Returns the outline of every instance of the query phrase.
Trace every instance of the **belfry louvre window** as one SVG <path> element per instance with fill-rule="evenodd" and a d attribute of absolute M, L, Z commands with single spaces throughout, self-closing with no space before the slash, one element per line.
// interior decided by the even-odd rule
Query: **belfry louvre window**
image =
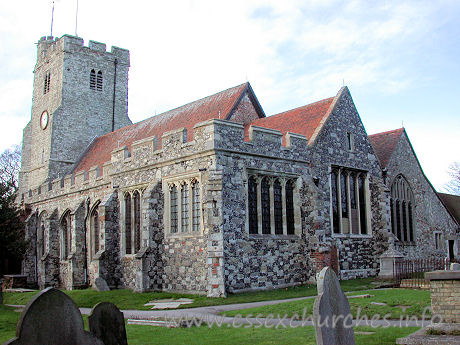
<path fill-rule="evenodd" d="M 414 231 L 413 217 L 414 207 L 414 196 L 411 188 L 408 182 L 403 175 L 398 175 L 393 182 L 391 187 L 390 210 L 392 233 L 402 242 L 415 242 Z"/>
<path fill-rule="evenodd" d="M 300 213 L 296 211 L 294 205 L 298 198 L 298 194 L 295 187 L 297 177 L 293 177 L 289 176 L 281 177 L 262 174 L 249 174 L 247 189 L 247 212 L 248 232 L 252 235 L 294 235 L 296 231 L 300 232 Z"/>
<path fill-rule="evenodd" d="M 190 235 L 200 233 L 202 226 L 201 197 L 200 183 L 197 177 L 186 177 L 175 180 L 166 179 L 164 187 L 165 189 L 165 207 L 166 211 L 164 214 L 165 227 L 170 235 Z"/>
<path fill-rule="evenodd" d="M 135 190 L 124 192 L 124 199 L 123 216 L 122 214 L 123 222 L 123 237 L 122 235 L 123 242 L 124 254 L 134 254 L 138 252 L 141 248 L 141 200 L 143 189 L 139 190 Z"/>
<path fill-rule="evenodd" d="M 103 76 L 102 71 L 98 71 L 96 74 L 96 72 L 93 68 L 90 72 L 90 89 L 100 91 L 104 90 L 103 89 Z"/>
<path fill-rule="evenodd" d="M 48 72 L 45 74 L 44 81 L 44 94 L 47 94 L 50 90 L 50 72 Z"/>
<path fill-rule="evenodd" d="M 369 200 L 367 172 L 340 167 L 332 167 L 331 172 L 331 201 L 332 223 L 332 230 L 334 234 L 347 234 L 364 235 L 368 234 Z"/>

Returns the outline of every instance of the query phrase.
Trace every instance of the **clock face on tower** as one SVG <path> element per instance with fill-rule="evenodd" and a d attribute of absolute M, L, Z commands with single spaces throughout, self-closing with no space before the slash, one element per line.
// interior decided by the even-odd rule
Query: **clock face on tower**
<path fill-rule="evenodd" d="M 41 128 L 44 130 L 47 126 L 48 124 L 49 116 L 47 111 L 44 111 L 41 116 L 40 121 Z"/>

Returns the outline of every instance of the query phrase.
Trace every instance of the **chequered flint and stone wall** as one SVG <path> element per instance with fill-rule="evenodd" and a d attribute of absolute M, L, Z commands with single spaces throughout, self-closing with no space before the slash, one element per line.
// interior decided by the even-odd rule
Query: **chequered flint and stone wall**
<path fill-rule="evenodd" d="M 312 139 L 309 147 L 311 154 L 312 176 L 318 179 L 318 190 L 316 204 L 318 205 L 315 226 L 319 244 L 317 251 L 326 252 L 331 248 L 336 248 L 341 272 L 341 278 L 346 279 L 371 276 L 376 274 L 378 267 L 378 256 L 386 249 L 389 225 L 389 205 L 386 197 L 388 192 L 383 182 L 380 166 L 369 141 L 348 89 L 344 88 L 333 110 L 326 121 L 320 133 Z M 368 172 L 369 184 L 371 222 L 368 235 L 332 234 L 331 213 L 331 191 L 330 182 L 331 166 L 343 167 Z M 347 132 L 353 136 L 354 148 L 351 152 L 347 145 Z M 315 251 L 312 256 L 317 256 Z"/>

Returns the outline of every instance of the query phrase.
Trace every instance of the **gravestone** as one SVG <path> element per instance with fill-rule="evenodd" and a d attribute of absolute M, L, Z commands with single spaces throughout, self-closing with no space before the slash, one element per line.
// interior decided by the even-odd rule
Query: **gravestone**
<path fill-rule="evenodd" d="M 320 272 L 318 276 L 317 283 L 318 296 L 316 298 L 314 304 L 313 315 L 315 328 L 315 332 L 317 345 L 355 345 L 354 332 L 352 326 L 352 318 L 348 301 L 340 286 L 339 281 L 334 271 L 329 267 L 325 267 Z"/>
<path fill-rule="evenodd" d="M 105 302 L 100 302 L 92 309 L 88 318 L 89 328 L 90 332 L 102 340 L 105 345 L 127 345 L 127 339 L 124 318 L 123 314 L 113 303 Z"/>
<path fill-rule="evenodd" d="M 37 294 L 26 306 L 21 314 L 16 330 L 16 337 L 8 341 L 3 345 L 41 345 L 45 344 L 50 345 L 104 345 L 102 341 L 90 333 L 84 330 L 83 320 L 80 312 L 73 300 L 64 293 L 54 288 L 50 287 Z"/>
<path fill-rule="evenodd" d="M 94 284 L 97 291 L 110 291 L 110 289 L 108 286 L 107 281 L 100 277 L 97 277 L 95 280 Z"/>

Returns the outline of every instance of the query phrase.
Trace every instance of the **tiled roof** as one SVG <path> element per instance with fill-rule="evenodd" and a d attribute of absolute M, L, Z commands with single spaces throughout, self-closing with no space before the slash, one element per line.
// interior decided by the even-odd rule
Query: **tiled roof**
<path fill-rule="evenodd" d="M 443 193 L 437 193 L 441 200 L 444 204 L 447 209 L 456 220 L 459 225 L 460 223 L 460 196 L 456 195 L 449 194 Z"/>
<path fill-rule="evenodd" d="M 261 118 L 251 122 L 250 125 L 253 125 L 278 130 L 285 134 L 286 132 L 290 132 L 305 135 L 309 141 L 316 130 L 322 123 L 323 118 L 327 114 L 330 107 L 336 97 L 332 97 L 317 102 L 274 115 L 265 118 Z M 249 126 L 247 125 L 246 134 Z"/>
<path fill-rule="evenodd" d="M 248 82 L 196 101 L 158 115 L 156 115 L 145 120 L 122 128 L 118 130 L 96 138 L 86 151 L 73 170 L 73 173 L 89 169 L 94 166 L 100 166 L 104 163 L 111 160 L 111 152 L 118 147 L 128 146 L 129 149 L 134 141 L 154 136 L 158 139 L 159 146 L 161 146 L 161 137 L 163 133 L 176 129 L 185 127 L 187 130 L 187 140 L 193 139 L 193 126 L 200 122 L 214 118 L 227 119 L 230 115 L 246 90 L 251 88 Z"/>
<path fill-rule="evenodd" d="M 385 132 L 373 134 L 368 136 L 375 152 L 381 164 L 382 168 L 386 167 L 389 161 L 397 143 L 403 132 L 404 128 L 397 129 Z"/>

